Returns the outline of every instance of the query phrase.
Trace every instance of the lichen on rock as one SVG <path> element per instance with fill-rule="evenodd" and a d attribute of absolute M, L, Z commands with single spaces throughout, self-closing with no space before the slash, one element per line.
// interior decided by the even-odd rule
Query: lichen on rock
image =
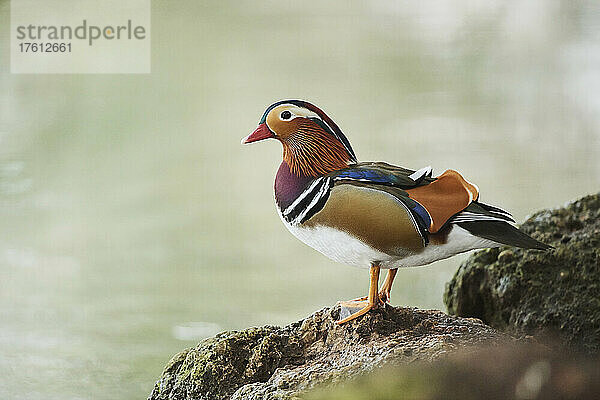
<path fill-rule="evenodd" d="M 318 385 L 342 382 L 385 365 L 395 365 L 416 361 L 430 361 L 439 359 L 456 350 L 484 343 L 504 343 L 513 339 L 474 319 L 452 317 L 438 311 L 391 307 L 375 310 L 361 318 L 341 326 L 335 324 L 341 309 L 337 306 L 318 311 L 305 319 L 282 328 L 269 326 L 222 333 L 176 355 L 167 365 L 150 396 L 151 400 L 182 399 L 291 399 Z"/>
<path fill-rule="evenodd" d="M 555 249 L 547 252 L 506 247 L 486 250 L 475 253 L 462 264 L 446 288 L 444 300 L 450 314 L 466 317 L 476 317 L 496 328 L 518 335 L 532 335 L 547 337 L 576 349 L 594 353 L 600 351 L 600 194 L 588 196 L 560 208 L 536 212 L 521 226 L 522 230 L 544 243 L 551 244 Z"/>

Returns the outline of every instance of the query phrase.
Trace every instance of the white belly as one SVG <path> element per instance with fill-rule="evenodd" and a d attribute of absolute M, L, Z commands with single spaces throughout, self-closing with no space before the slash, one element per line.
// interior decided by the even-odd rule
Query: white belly
<path fill-rule="evenodd" d="M 354 237 L 346 233 L 336 229 L 324 226 L 319 226 L 311 228 L 296 225 L 294 226 L 284 221 L 284 223 L 290 232 L 300 240 L 309 246 L 320 252 L 329 258 L 337 262 L 358 267 L 368 267 L 375 262 L 391 261 L 393 258 L 371 247 Z"/>
<path fill-rule="evenodd" d="M 499 243 L 472 235 L 466 230 L 456 225 L 453 225 L 447 239 L 445 244 L 428 244 L 423 251 L 401 258 L 396 259 L 390 262 L 382 262 L 382 268 L 392 268 L 421 266 L 465 252 L 472 250 L 502 246 Z"/>

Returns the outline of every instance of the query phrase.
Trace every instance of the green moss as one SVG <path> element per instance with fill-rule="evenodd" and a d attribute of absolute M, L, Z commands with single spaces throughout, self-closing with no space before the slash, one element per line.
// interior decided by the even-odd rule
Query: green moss
<path fill-rule="evenodd" d="M 252 382 L 267 378 L 277 365 L 278 358 L 273 359 L 273 355 L 278 353 L 277 345 L 282 343 L 277 338 L 269 334 L 276 329 L 270 326 L 261 328 L 253 328 L 239 332 L 225 332 L 202 342 L 196 347 L 180 353 L 169 362 L 161 379 L 157 384 L 153 393 L 154 399 L 173 398 L 173 393 L 182 398 L 192 397 L 222 399 L 226 398 L 243 383 Z"/>

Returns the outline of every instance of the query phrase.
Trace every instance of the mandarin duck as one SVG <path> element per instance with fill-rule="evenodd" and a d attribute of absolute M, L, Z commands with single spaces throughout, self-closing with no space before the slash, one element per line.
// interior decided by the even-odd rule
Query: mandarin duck
<path fill-rule="evenodd" d="M 342 325 L 389 301 L 392 284 L 398 268 L 425 265 L 466 251 L 507 245 L 530 249 L 546 250 L 551 247 L 532 238 L 513 225 L 515 221 L 509 213 L 497 207 L 479 202 L 479 188 L 456 171 L 448 170 L 434 178 L 431 167 L 412 170 L 382 162 L 358 162 L 351 145 L 336 123 L 315 105 L 301 100 L 285 100 L 269 105 L 255 130 L 241 141 L 246 144 L 272 138 L 276 139 L 283 145 L 283 160 L 276 175 L 274 187 L 277 212 L 288 230 L 301 241 L 337 262 L 370 269 L 370 285 L 368 296 L 341 303 L 358 311 L 336 322 Z M 387 269 L 388 273 L 382 287 L 378 290 L 380 269 Z"/>

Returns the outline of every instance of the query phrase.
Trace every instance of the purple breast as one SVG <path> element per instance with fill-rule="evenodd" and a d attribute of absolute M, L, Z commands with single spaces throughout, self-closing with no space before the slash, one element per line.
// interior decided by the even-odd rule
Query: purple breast
<path fill-rule="evenodd" d="M 299 196 L 313 178 L 308 176 L 299 176 L 292 173 L 287 163 L 283 161 L 280 166 L 275 179 L 275 199 L 280 209 L 285 209 Z"/>

